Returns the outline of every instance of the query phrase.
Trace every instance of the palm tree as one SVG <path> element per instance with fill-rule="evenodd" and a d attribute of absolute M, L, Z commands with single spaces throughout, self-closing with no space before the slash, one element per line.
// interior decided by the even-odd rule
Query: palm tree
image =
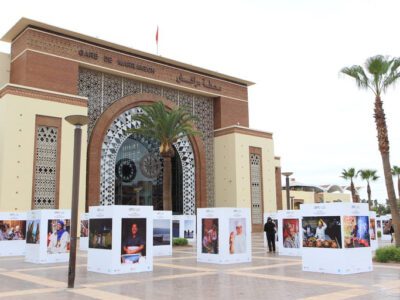
<path fill-rule="evenodd" d="M 396 166 L 393 166 L 392 169 L 392 174 L 393 176 L 397 176 L 398 192 L 398 198 L 400 202 L 400 167 Z"/>
<path fill-rule="evenodd" d="M 396 241 L 396 247 L 400 247 L 400 218 L 399 211 L 397 207 L 396 199 L 391 170 L 388 131 L 385 118 L 385 113 L 383 107 L 383 103 L 380 96 L 390 87 L 396 83 L 400 77 L 400 58 L 395 58 L 391 59 L 380 55 L 368 58 L 365 64 L 365 70 L 362 66 L 356 65 L 343 68 L 340 72 L 355 79 L 357 85 L 360 89 L 371 90 L 374 94 L 375 98 L 374 109 L 374 116 L 376 125 L 378 141 L 378 145 L 382 160 L 386 187 L 390 206 L 392 211 L 392 218 Z"/>
<path fill-rule="evenodd" d="M 162 102 L 160 101 L 150 105 L 140 106 L 144 113 L 132 115 L 132 122 L 137 121 L 140 123 L 140 127 L 130 129 L 126 131 L 127 134 L 136 133 L 146 137 L 156 139 L 160 144 L 159 150 L 160 154 L 163 158 L 163 210 L 172 210 L 172 178 L 171 159 L 175 153 L 173 145 L 178 139 L 184 136 L 188 136 L 188 137 L 201 134 L 193 128 L 193 122 L 197 119 L 180 108 L 167 110 Z"/>
<path fill-rule="evenodd" d="M 346 180 L 350 180 L 350 188 L 352 196 L 352 199 L 353 203 L 359 202 L 359 200 L 357 196 L 356 195 L 355 186 L 354 188 L 353 178 L 357 178 L 357 174 L 355 168 L 349 168 L 348 170 L 344 169 L 343 168 L 342 174 L 340 177 Z"/>
<path fill-rule="evenodd" d="M 370 185 L 370 181 L 375 181 L 380 177 L 376 175 L 377 171 L 376 170 L 366 169 L 362 169 L 364 170 L 359 170 L 356 175 L 360 175 L 361 179 L 367 181 L 367 190 L 368 200 L 369 210 L 372 210 L 371 190 Z"/>

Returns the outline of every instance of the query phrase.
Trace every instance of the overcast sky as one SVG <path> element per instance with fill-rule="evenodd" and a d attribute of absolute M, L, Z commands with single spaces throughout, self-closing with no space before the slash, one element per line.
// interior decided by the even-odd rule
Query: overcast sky
<path fill-rule="evenodd" d="M 399 20 L 400 0 L 257 0 L 149 1 L 19 1 L 3 1 L 0 13 L 0 35 L 4 34 L 17 20 L 23 16 L 81 33 L 156 54 L 155 33 L 159 24 L 159 55 L 255 82 L 249 89 L 250 128 L 273 132 L 275 144 L 275 154 L 281 157 L 282 171 L 293 171 L 297 181 L 312 184 L 347 184 L 339 177 L 342 169 L 352 167 L 377 169 L 381 179 L 372 186 L 372 197 L 382 202 L 387 198 L 380 155 L 378 151 L 373 113 L 374 97 L 371 92 L 359 91 L 352 80 L 339 75 L 340 68 L 356 64 L 363 64 L 368 57 L 378 54 L 400 56 Z M 391 164 L 400 165 L 400 124 L 396 122 L 400 109 L 400 85 L 383 96 L 391 145 Z M 0 43 L 0 51 L 9 52 L 9 44 Z M 366 189 L 361 190 L 361 197 L 366 199 Z M 365 186 L 359 179 L 355 184 Z"/>

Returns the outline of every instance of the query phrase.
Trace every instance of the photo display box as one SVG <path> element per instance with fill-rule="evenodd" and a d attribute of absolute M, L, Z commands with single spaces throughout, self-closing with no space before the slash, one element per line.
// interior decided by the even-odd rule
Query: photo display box
<path fill-rule="evenodd" d="M 44 209 L 42 210 L 33 210 L 27 212 L 26 234 L 26 246 L 25 261 L 35 263 L 50 263 L 69 262 L 70 248 L 71 210 L 60 210 Z"/>
<path fill-rule="evenodd" d="M 369 215 L 368 204 L 360 203 L 322 203 L 318 204 L 302 204 L 301 207 L 303 236 L 302 251 L 302 267 L 303 271 L 337 274 L 351 274 L 372 271 L 372 253 L 370 245 L 369 228 Z"/>
<path fill-rule="evenodd" d="M 277 214 L 278 218 L 278 240 L 277 244 L 279 245 L 278 250 L 279 255 L 296 256 L 301 256 L 301 243 L 302 239 L 301 220 L 301 214 L 299 210 L 279 210 Z"/>
<path fill-rule="evenodd" d="M 390 233 L 391 221 L 391 215 L 384 215 L 380 217 L 381 223 L 381 228 L 382 232 L 381 239 L 384 241 L 391 241 L 392 237 L 392 234 Z"/>
<path fill-rule="evenodd" d="M 153 220 L 153 256 L 172 256 L 172 211 L 154 211 Z"/>
<path fill-rule="evenodd" d="M 89 213 L 84 213 L 80 214 L 80 230 L 79 249 L 81 250 L 86 251 L 88 250 L 88 246 L 89 226 Z"/>
<path fill-rule="evenodd" d="M 371 244 L 371 250 L 374 251 L 378 248 L 377 231 L 377 221 L 376 212 L 372 211 L 370 211 L 369 225 L 369 233 Z"/>
<path fill-rule="evenodd" d="M 97 206 L 89 208 L 89 232 L 88 255 L 88 271 L 109 274 L 119 274 L 149 271 L 153 270 L 153 206 L 138 206 L 114 205 L 112 206 Z"/>
<path fill-rule="evenodd" d="M 278 252 L 279 247 L 278 246 L 279 237 L 278 234 L 278 213 L 276 212 L 272 212 L 270 213 L 264 213 L 264 217 L 263 215 L 264 221 L 264 225 L 267 223 L 268 217 L 271 217 L 272 221 L 274 222 L 276 227 L 275 242 L 275 247 Z M 263 235 L 264 247 L 268 248 L 268 244 L 265 231 L 263 231 Z"/>
<path fill-rule="evenodd" d="M 251 262 L 251 234 L 250 209 L 246 208 L 198 208 L 197 213 L 197 262 L 224 264 L 240 263 L 247 262 Z"/>
<path fill-rule="evenodd" d="M 187 239 L 189 243 L 194 243 L 196 240 L 196 216 L 194 215 L 173 215 L 172 218 L 173 234 L 173 238 L 185 238 Z"/>
<path fill-rule="evenodd" d="M 17 213 L 19 212 L 0 212 L 0 256 L 24 256 L 26 249 L 26 212 Z"/>

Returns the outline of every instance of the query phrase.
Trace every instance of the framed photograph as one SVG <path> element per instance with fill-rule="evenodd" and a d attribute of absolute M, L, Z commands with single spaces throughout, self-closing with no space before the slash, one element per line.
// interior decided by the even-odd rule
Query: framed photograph
<path fill-rule="evenodd" d="M 219 252 L 218 238 L 219 232 L 219 223 L 217 218 L 206 218 L 202 219 L 202 253 L 213 254 L 218 254 Z"/>
<path fill-rule="evenodd" d="M 324 248 L 337 249 L 342 248 L 341 220 L 340 216 L 318 216 L 314 217 L 303 217 L 302 221 L 303 239 L 303 247 Z"/>
<path fill-rule="evenodd" d="M 140 263 L 145 260 L 146 256 L 146 230 L 147 226 L 146 222 L 146 218 L 121 218 L 121 264 L 127 264 Z"/>
<path fill-rule="evenodd" d="M 101 219 L 89 219 L 89 248 L 103 249 L 110 250 L 112 249 L 112 218 L 107 218 Z"/>
<path fill-rule="evenodd" d="M 351 248 L 370 247 L 370 236 L 369 232 L 370 232 L 369 228 L 370 224 L 368 216 L 343 216 L 344 236 L 344 244 L 345 248 Z"/>
<path fill-rule="evenodd" d="M 369 221 L 369 231 L 370 239 L 372 240 L 376 240 L 376 219 L 371 217 Z"/>
<path fill-rule="evenodd" d="M 33 244 L 39 244 L 40 242 L 40 220 L 28 220 L 27 223 L 26 239 L 26 243 Z"/>
<path fill-rule="evenodd" d="M 283 246 L 285 248 L 300 248 L 300 240 L 299 223 L 299 219 L 287 219 L 282 219 L 283 232 L 282 230 Z"/>
<path fill-rule="evenodd" d="M 191 239 L 195 238 L 194 237 L 195 228 L 195 224 L 194 220 L 184 220 L 184 238 Z"/>
<path fill-rule="evenodd" d="M 246 253 L 246 219 L 244 218 L 230 218 L 229 221 L 229 253 L 232 254 L 241 254 Z"/>
<path fill-rule="evenodd" d="M 89 233 L 89 220 L 81 220 L 80 225 L 80 236 L 81 238 L 88 237 Z"/>
<path fill-rule="evenodd" d="M 161 246 L 170 245 L 171 243 L 171 235 L 170 224 L 170 220 L 166 219 L 154 219 L 153 224 L 153 246 Z"/>
<path fill-rule="evenodd" d="M 0 220 L 0 242 L 4 241 L 19 240 L 25 240 L 26 234 L 26 221 L 24 220 Z"/>
<path fill-rule="evenodd" d="M 180 221 L 178 220 L 173 220 L 172 223 L 173 238 L 179 238 L 180 236 Z"/>
<path fill-rule="evenodd" d="M 55 219 L 51 220 L 48 220 L 47 241 L 47 254 L 65 253 L 69 253 L 70 249 L 70 220 L 64 219 Z"/>

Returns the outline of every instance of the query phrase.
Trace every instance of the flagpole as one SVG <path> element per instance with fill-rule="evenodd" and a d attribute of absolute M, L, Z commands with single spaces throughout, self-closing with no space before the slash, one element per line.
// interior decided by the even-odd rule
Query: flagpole
<path fill-rule="evenodd" d="M 158 55 L 158 45 L 159 31 L 159 26 L 157 25 L 156 37 L 156 41 L 157 51 L 156 49 L 157 53 L 157 57 Z"/>

